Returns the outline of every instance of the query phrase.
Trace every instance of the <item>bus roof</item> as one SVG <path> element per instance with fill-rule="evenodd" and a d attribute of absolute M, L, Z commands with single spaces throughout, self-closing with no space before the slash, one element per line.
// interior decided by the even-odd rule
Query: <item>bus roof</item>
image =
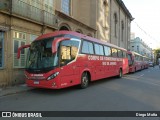
<path fill-rule="evenodd" d="M 134 54 L 139 56 L 143 56 L 142 57 L 144 56 L 136 52 L 132 51 L 128 51 L 128 54 Z"/>
<path fill-rule="evenodd" d="M 126 49 L 119 47 L 110 43 L 105 42 L 101 40 L 99 40 L 97 39 L 83 34 L 72 31 L 56 31 L 51 33 L 50 33 L 39 36 L 36 40 L 42 40 L 42 39 L 51 37 L 55 36 L 68 34 L 71 35 L 78 37 L 81 39 L 81 38 L 84 39 L 94 42 L 98 43 L 112 47 L 123 50 L 124 51 L 128 51 Z"/>

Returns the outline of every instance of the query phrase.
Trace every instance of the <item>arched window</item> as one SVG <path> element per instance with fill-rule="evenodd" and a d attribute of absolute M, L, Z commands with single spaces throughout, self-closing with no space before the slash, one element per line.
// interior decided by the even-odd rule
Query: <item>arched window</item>
<path fill-rule="evenodd" d="M 93 34 L 89 33 L 86 35 L 92 37 L 92 35 Z"/>
<path fill-rule="evenodd" d="M 117 13 L 114 13 L 114 17 L 113 15 L 114 19 L 114 29 L 115 37 L 117 37 L 117 24 L 118 22 Z"/>
<path fill-rule="evenodd" d="M 71 29 L 69 25 L 65 23 L 62 23 L 59 28 L 59 30 L 64 30 L 71 31 Z"/>
<path fill-rule="evenodd" d="M 82 30 L 78 29 L 77 28 L 76 32 L 79 33 L 83 34 Z"/>
<path fill-rule="evenodd" d="M 122 19 L 121 24 L 121 41 L 123 41 L 124 37 L 124 21 Z"/>
<path fill-rule="evenodd" d="M 62 26 L 62 28 L 61 26 L 59 30 L 65 30 L 69 31 L 69 28 L 65 26 Z"/>

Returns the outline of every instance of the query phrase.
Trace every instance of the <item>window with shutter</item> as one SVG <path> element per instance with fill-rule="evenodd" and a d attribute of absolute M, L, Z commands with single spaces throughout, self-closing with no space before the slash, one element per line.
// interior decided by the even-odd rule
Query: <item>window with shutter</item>
<path fill-rule="evenodd" d="M 0 31 L 0 68 L 3 68 L 4 64 L 4 32 Z"/>
<path fill-rule="evenodd" d="M 13 62 L 13 67 L 16 68 L 24 68 L 25 66 L 26 52 L 26 50 L 25 49 L 21 51 L 20 58 L 21 59 L 17 59 L 18 48 L 26 44 L 26 34 L 21 32 L 14 31 L 13 34 L 13 42 L 14 40 L 13 45 L 13 50 L 14 48 L 13 53 L 14 57 L 12 58 L 14 59 Z"/>

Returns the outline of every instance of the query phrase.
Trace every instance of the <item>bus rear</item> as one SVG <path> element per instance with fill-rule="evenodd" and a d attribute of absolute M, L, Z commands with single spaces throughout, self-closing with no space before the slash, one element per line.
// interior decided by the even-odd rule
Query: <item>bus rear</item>
<path fill-rule="evenodd" d="M 133 52 L 129 51 L 128 50 L 128 54 L 129 66 L 129 72 L 131 72 L 132 73 L 137 71 L 140 70 L 144 69 L 145 67 L 143 59 L 143 56 L 137 53 L 132 51 Z"/>

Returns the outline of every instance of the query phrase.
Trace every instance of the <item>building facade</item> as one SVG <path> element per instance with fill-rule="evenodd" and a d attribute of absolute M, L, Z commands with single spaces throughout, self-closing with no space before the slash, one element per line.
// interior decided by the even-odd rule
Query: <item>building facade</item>
<path fill-rule="evenodd" d="M 152 50 L 143 40 L 138 37 L 136 37 L 136 38 L 131 40 L 130 43 L 130 50 L 133 51 L 134 51 L 142 55 L 149 57 L 151 60 L 153 57 Z"/>
<path fill-rule="evenodd" d="M 129 49 L 130 40 L 131 22 L 133 19 L 132 15 L 131 14 L 128 10 L 126 6 L 125 5 L 122 0 L 100 0 L 102 1 L 97 0 L 97 8 L 96 27 L 97 25 L 96 30 L 97 30 L 96 35 L 97 38 L 116 45 L 120 47 L 122 47 L 126 49 Z"/>
<path fill-rule="evenodd" d="M 110 40 L 110 43 L 112 43 L 120 47 L 122 47 L 126 49 L 129 49 L 130 40 L 131 22 L 133 19 L 132 15 L 130 13 L 126 7 L 122 0 L 110 0 L 110 38 L 109 36 Z"/>
<path fill-rule="evenodd" d="M 45 33 L 55 31 L 58 27 L 56 17 L 51 9 L 55 9 L 53 5 L 50 9 L 46 4 L 37 3 L 38 0 L 2 0 L 0 3 L 0 23 L 1 29 L 0 27 L 1 39 L 1 59 L 2 65 L 0 71 L 0 86 L 4 86 L 13 85 L 23 82 L 24 82 L 24 73 L 23 69 L 25 66 L 26 52 L 28 51 L 22 51 L 20 61 L 16 58 L 18 46 L 19 47 L 22 45 L 29 44 L 38 36 Z M 48 7 L 49 9 L 46 8 Z"/>
<path fill-rule="evenodd" d="M 94 20 L 90 19 L 90 14 L 94 7 L 89 4 L 94 1 L 88 0 L 87 2 L 79 0 L 2 0 L 0 4 L 0 55 L 1 59 L 0 64 L 0 87 L 11 85 L 19 84 L 24 82 L 24 70 L 27 51 L 25 50 L 21 52 L 21 56 L 19 60 L 16 58 L 17 50 L 21 45 L 30 44 L 34 39 L 40 35 L 58 30 L 70 30 L 75 31 L 91 36 L 95 37 L 96 30 L 95 27 L 96 26 L 92 27 Z M 84 9 L 80 7 L 84 5 Z"/>
<path fill-rule="evenodd" d="M 132 17 L 122 1 L 123 0 L 61 0 L 1 0 L 0 5 L 0 87 L 4 87 L 9 85 L 13 85 L 23 83 L 25 78 L 24 74 L 25 62 L 27 53 L 27 49 L 21 52 L 21 58 L 19 59 L 16 58 L 17 50 L 21 45 L 30 44 L 34 39 L 43 34 L 55 31 L 56 30 L 69 30 L 74 31 L 103 40 L 107 42 L 110 42 L 121 47 L 127 48 L 130 32 L 130 24 Z"/>

